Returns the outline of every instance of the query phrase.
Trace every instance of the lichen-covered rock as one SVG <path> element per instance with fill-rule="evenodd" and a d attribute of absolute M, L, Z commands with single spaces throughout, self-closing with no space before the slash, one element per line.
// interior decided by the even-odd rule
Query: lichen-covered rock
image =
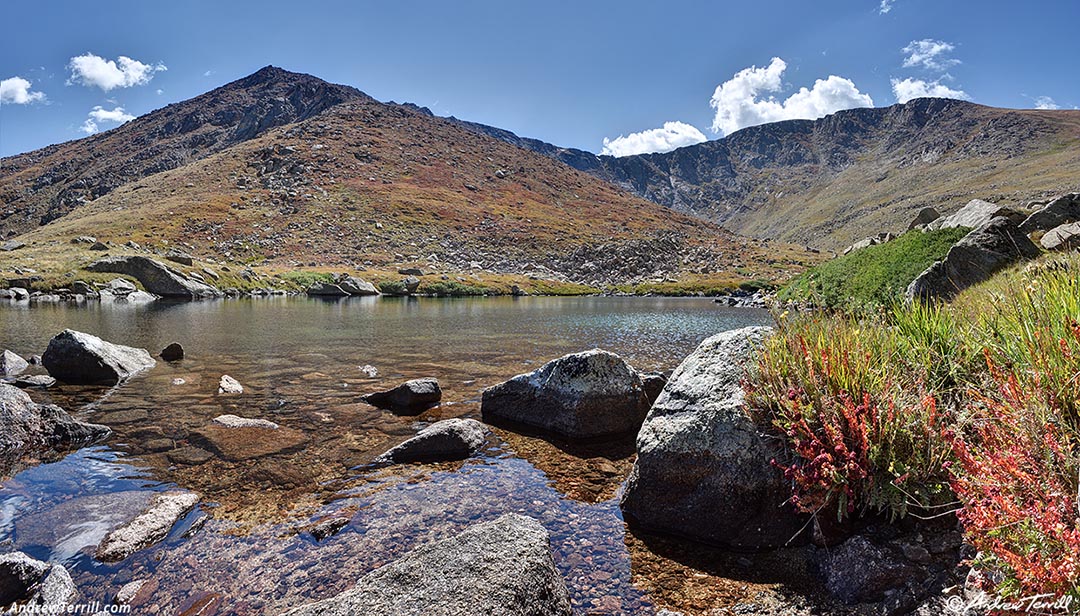
<path fill-rule="evenodd" d="M 219 394 L 242 394 L 244 390 L 243 386 L 235 379 L 228 375 L 222 375 L 219 380 L 219 384 L 217 392 Z"/>
<path fill-rule="evenodd" d="M 200 498 L 197 493 L 174 490 L 157 494 L 144 511 L 130 521 L 109 533 L 97 547 L 96 557 L 103 562 L 116 562 L 126 558 L 135 552 L 150 546 L 164 539 L 177 521 L 183 517 L 196 506 Z"/>
<path fill-rule="evenodd" d="M 1057 197 L 1029 216 L 1019 226 L 1020 233 L 1029 234 L 1036 231 L 1047 231 L 1068 223 L 1080 221 L 1080 194 L 1072 193 Z"/>
<path fill-rule="evenodd" d="M 352 276 L 340 276 L 336 285 L 351 296 L 375 296 L 380 294 L 376 287 L 371 283 Z"/>
<path fill-rule="evenodd" d="M 377 614 L 381 616 L 451 616 L 474 615 L 495 616 L 568 616 L 572 613 L 567 589 L 552 561 L 547 531 L 536 520 L 510 513 L 493 521 L 475 525 L 450 538 L 416 548 L 400 559 L 363 576 L 353 588 L 337 596 L 290 610 L 284 616 L 351 616 L 361 614 Z"/>
<path fill-rule="evenodd" d="M 1008 219 L 1015 225 L 1019 225 L 1027 215 L 1014 209 L 978 199 L 973 199 L 955 213 L 949 216 L 935 220 L 929 225 L 935 228 L 949 228 L 960 227 L 977 228 L 989 223 L 993 218 L 1003 217 Z"/>
<path fill-rule="evenodd" d="M 138 373 L 154 367 L 156 363 L 147 350 L 113 344 L 92 335 L 68 329 L 51 339 L 42 358 L 42 363 L 51 376 L 66 383 L 77 384 L 115 384 L 123 381 Z"/>
<path fill-rule="evenodd" d="M 972 231 L 953 246 L 944 259 L 933 264 L 917 277 L 906 290 L 906 298 L 923 300 L 936 299 L 949 300 L 964 289 L 988 279 L 999 270 L 1019 261 L 1037 257 L 1041 251 L 1008 218 L 998 217 Z"/>
<path fill-rule="evenodd" d="M 481 409 L 484 420 L 489 423 L 503 421 L 527 425 L 572 438 L 609 436 L 634 432 L 640 427 L 649 408 L 649 401 L 641 375 L 616 354 L 599 349 L 572 354 L 550 361 L 535 371 L 517 376 L 483 391 Z"/>
<path fill-rule="evenodd" d="M 224 294 L 217 288 L 195 280 L 155 260 L 141 256 L 114 256 L 95 261 L 86 267 L 87 271 L 113 273 L 131 276 L 138 280 L 147 292 L 160 296 L 193 299 L 220 297 Z"/>
<path fill-rule="evenodd" d="M 376 459 L 376 463 L 396 463 L 446 461 L 464 459 L 474 454 L 482 447 L 490 432 L 484 424 L 473 419 L 447 419 L 435 423 L 423 429 L 415 436 L 386 452 Z"/>
<path fill-rule="evenodd" d="M 755 549 L 782 546 L 796 538 L 806 521 L 785 503 L 791 494 L 779 470 L 770 463 L 779 453 L 762 436 L 745 411 L 742 382 L 746 366 L 772 329 L 763 327 L 751 327 L 718 334 L 703 341 L 695 351 L 680 364 L 653 405 L 637 437 L 637 457 L 620 504 L 628 521 L 644 529 L 729 547 Z"/>
<path fill-rule="evenodd" d="M 7 608 L 17 603 L 30 609 L 36 608 L 41 609 L 41 613 L 65 613 L 66 606 L 73 604 L 80 598 L 72 579 L 65 568 L 59 564 L 42 562 L 34 559 L 22 552 L 10 552 L 0 555 L 0 608 Z"/>
<path fill-rule="evenodd" d="M 441 401 L 442 392 L 438 380 L 434 378 L 422 378 L 408 381 L 390 390 L 365 395 L 362 399 L 370 405 L 402 413 L 418 413 L 437 404 Z"/>

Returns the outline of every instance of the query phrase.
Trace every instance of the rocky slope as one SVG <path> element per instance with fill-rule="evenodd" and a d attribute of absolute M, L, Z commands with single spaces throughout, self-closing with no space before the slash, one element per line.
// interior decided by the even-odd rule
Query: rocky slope
<path fill-rule="evenodd" d="M 555 158 L 655 202 L 723 224 L 734 232 L 764 238 L 787 240 L 835 250 L 878 231 L 903 231 L 921 207 L 933 206 L 948 214 L 976 196 L 998 202 L 1018 202 L 1076 190 L 1080 182 L 1080 112 L 997 109 L 957 100 L 923 98 L 890 107 L 845 110 L 815 121 L 794 120 L 746 128 L 721 139 L 662 153 L 615 158 L 560 148 L 475 123 L 458 121 L 460 125 Z"/>
<path fill-rule="evenodd" d="M 790 246 L 740 238 L 710 223 L 635 197 L 606 182 L 549 158 L 404 105 L 382 104 L 356 91 L 270 67 L 201 97 L 155 112 L 107 133 L 3 161 L 0 192 L 10 216 L 4 223 L 28 247 L 13 253 L 33 268 L 48 254 L 58 268 L 84 264 L 102 254 L 72 249 L 71 239 L 89 234 L 113 253 L 130 241 L 163 254 L 176 246 L 200 258 L 220 262 L 284 267 L 378 267 L 417 263 L 437 271 L 513 273 L 598 286 L 611 283 L 644 282 L 718 276 L 729 281 L 783 278 L 813 256 Z M 214 140 L 194 154 L 169 158 L 198 136 Z M 60 194 L 74 194 L 74 186 L 105 186 L 102 190 L 80 188 L 76 201 L 56 201 Z M 193 117 L 196 130 L 183 132 L 184 119 Z"/>

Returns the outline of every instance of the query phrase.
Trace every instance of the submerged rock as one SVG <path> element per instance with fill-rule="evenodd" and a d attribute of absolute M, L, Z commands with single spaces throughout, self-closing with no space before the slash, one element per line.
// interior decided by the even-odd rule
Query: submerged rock
<path fill-rule="evenodd" d="M 516 376 L 508 381 L 483 390 L 481 410 L 485 422 L 507 421 L 531 426 L 572 438 L 607 436 L 629 433 L 638 430 L 648 411 L 649 401 L 641 375 L 617 355 L 600 349 L 567 355 L 549 362 L 533 372 Z"/>
<path fill-rule="evenodd" d="M 567 589 L 554 564 L 550 551 L 548 533 L 537 521 L 517 514 L 508 514 L 493 521 L 474 525 L 453 537 L 416 548 L 400 559 L 363 576 L 353 588 L 337 596 L 290 610 L 285 616 L 349 616 L 357 614 L 447 616 L 473 614 L 491 616 L 568 616 L 572 613 Z"/>
<path fill-rule="evenodd" d="M 192 299 L 222 297 L 222 292 L 213 286 L 194 280 L 162 263 L 143 256 L 113 256 L 95 261 L 86 267 L 87 271 L 113 273 L 131 276 L 138 280 L 147 292 L 164 297 L 174 297 Z"/>
<path fill-rule="evenodd" d="M 998 217 L 972 231 L 953 246 L 944 259 L 935 263 L 918 276 L 906 290 L 906 298 L 923 300 L 936 299 L 950 299 L 966 288 L 988 279 L 999 270 L 1019 261 L 1037 257 L 1041 252 L 1008 218 Z"/>
<path fill-rule="evenodd" d="M 369 394 L 362 397 L 365 402 L 374 406 L 404 413 L 418 413 L 439 403 L 442 393 L 438 380 L 434 378 L 422 378 L 408 381 L 390 390 Z"/>
<path fill-rule="evenodd" d="M 302 431 L 278 426 L 269 421 L 265 423 L 276 427 L 245 425 L 235 425 L 229 428 L 216 421 L 211 424 L 193 431 L 188 435 L 188 439 L 193 445 L 210 451 L 225 460 L 236 461 L 246 460 L 295 451 L 306 445 L 308 439 Z M 238 419 L 243 423 L 263 421 Z"/>
<path fill-rule="evenodd" d="M 345 517 L 333 517 L 325 519 L 310 526 L 307 530 L 317 541 L 321 541 L 338 533 L 347 526 L 350 520 Z"/>
<path fill-rule="evenodd" d="M 458 460 L 467 458 L 475 453 L 482 447 L 490 432 L 484 424 L 473 419 L 447 419 L 435 423 L 423 429 L 415 436 L 386 452 L 376 459 L 376 463 L 403 463 L 424 461 L 428 462 Z"/>
<path fill-rule="evenodd" d="M 170 362 L 180 361 L 180 360 L 184 359 L 185 353 L 183 347 L 178 343 L 172 343 L 167 346 L 159 353 L 159 357 L 165 361 Z"/>
<path fill-rule="evenodd" d="M 217 392 L 219 394 L 242 394 L 244 390 L 243 386 L 235 379 L 228 375 L 222 375 L 219 380 L 219 384 Z"/>
<path fill-rule="evenodd" d="M 64 613 L 63 608 L 77 601 L 79 596 L 73 581 L 65 568 L 59 564 L 47 563 L 34 559 L 22 552 L 10 552 L 0 556 L 0 607 L 7 608 L 17 603 L 28 608 L 47 608 L 60 609 L 55 613 Z"/>
<path fill-rule="evenodd" d="M 230 428 L 250 428 L 248 427 L 271 429 L 277 429 L 281 426 L 271 421 L 262 419 L 243 418 L 232 414 L 223 414 L 212 419 L 214 423 Z"/>
<path fill-rule="evenodd" d="M 637 457 L 620 504 L 628 522 L 647 530 L 684 537 L 726 547 L 756 549 L 784 546 L 799 534 L 805 520 L 784 502 L 791 496 L 780 471 L 770 463 L 777 454 L 746 414 L 742 381 L 746 364 L 751 360 L 772 330 L 766 327 L 751 327 L 717 334 L 703 341 L 677 368 L 647 416 L 637 438 Z"/>
<path fill-rule="evenodd" d="M 51 376 L 63 382 L 74 384 L 116 384 L 156 365 L 155 361 L 146 350 L 114 344 L 89 334 L 68 329 L 51 339 L 42 358 L 42 363 Z"/>
<path fill-rule="evenodd" d="M 169 491 L 156 494 L 146 509 L 132 520 L 109 533 L 97 547 L 96 557 L 103 562 L 116 562 L 124 559 L 136 552 L 152 545 L 165 538 L 175 523 L 183 517 L 196 506 L 200 498 L 197 493 L 182 491 Z"/>
<path fill-rule="evenodd" d="M 29 367 L 29 363 L 20 356 L 6 349 L 0 355 L 0 376 L 14 376 L 23 372 Z"/>

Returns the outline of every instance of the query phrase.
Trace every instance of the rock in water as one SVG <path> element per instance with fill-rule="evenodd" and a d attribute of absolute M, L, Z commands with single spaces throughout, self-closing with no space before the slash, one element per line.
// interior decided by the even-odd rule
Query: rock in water
<path fill-rule="evenodd" d="M 159 355 L 164 361 L 173 362 L 182 360 L 185 356 L 183 347 L 178 343 L 171 343 L 160 352 Z"/>
<path fill-rule="evenodd" d="M 1019 261 L 1037 257 L 1041 251 L 1008 218 L 996 218 L 969 233 L 951 248 L 944 259 L 933 264 L 916 278 L 906 290 L 906 298 L 923 300 L 938 299 L 948 300 L 966 288 L 988 279 L 999 270 Z"/>
<path fill-rule="evenodd" d="M 219 381 L 218 394 L 242 394 L 244 391 L 243 386 L 234 378 L 228 375 L 222 375 Z"/>
<path fill-rule="evenodd" d="M 66 383 L 77 384 L 117 384 L 140 372 L 153 367 L 157 364 L 146 350 L 109 343 L 92 335 L 71 330 L 65 330 L 51 340 L 42 358 L 42 363 L 51 376 Z"/>
<path fill-rule="evenodd" d="M 27 608 L 52 608 L 59 611 L 44 611 L 40 613 L 65 613 L 63 608 L 79 600 L 79 595 L 72 579 L 65 568 L 58 564 L 51 564 L 36 560 L 22 552 L 10 552 L 0 556 L 0 607 L 7 608 L 17 603 Z"/>
<path fill-rule="evenodd" d="M 261 419 L 244 418 L 231 414 L 219 415 L 213 419 L 214 423 L 230 428 L 243 428 L 252 427 L 277 430 L 280 426 L 272 421 Z"/>
<path fill-rule="evenodd" d="M 746 366 L 772 331 L 765 327 L 753 327 L 721 333 L 707 339 L 675 370 L 647 417 L 637 437 L 637 457 L 620 504 L 628 522 L 651 531 L 680 536 L 721 546 L 745 549 L 760 549 L 785 545 L 798 535 L 805 522 L 785 501 L 791 496 L 780 471 L 770 463 L 778 453 L 763 439 L 745 411 L 742 380 Z"/>
<path fill-rule="evenodd" d="M 285 616 L 351 616 L 356 614 L 447 616 L 475 615 L 496 616 L 568 616 L 572 613 L 567 589 L 554 565 L 550 550 L 548 533 L 537 521 L 517 514 L 508 514 L 490 522 L 477 524 L 450 538 L 416 548 L 400 559 L 363 576 L 353 588 L 337 596 L 288 611 Z"/>
<path fill-rule="evenodd" d="M 490 432 L 484 424 L 473 419 L 447 419 L 435 423 L 423 429 L 415 436 L 386 452 L 376 459 L 376 463 L 403 463 L 425 461 L 444 461 L 465 459 L 472 455 L 482 447 Z"/>
<path fill-rule="evenodd" d="M 307 289 L 308 296 L 329 297 L 348 297 L 350 294 L 338 285 L 324 282 L 317 282 Z"/>
<path fill-rule="evenodd" d="M 528 425 L 573 438 L 608 436 L 634 432 L 640 427 L 649 409 L 649 400 L 640 374 L 617 355 L 600 349 L 595 349 L 552 360 L 536 370 L 487 389 L 483 392 L 481 410 L 485 422 L 505 421 Z"/>
<path fill-rule="evenodd" d="M 108 427 L 80 422 L 57 406 L 37 404 L 24 392 L 7 384 L 0 384 L 0 451 L 7 455 L 17 455 L 25 449 L 37 447 L 75 447 L 85 445 L 106 437 L 112 432 Z"/>
<path fill-rule="evenodd" d="M 362 397 L 365 402 L 377 407 L 403 413 L 418 413 L 439 403 L 441 399 L 441 388 L 436 378 L 422 378 L 408 381 L 390 390 L 369 394 Z"/>
<path fill-rule="evenodd" d="M 351 276 L 342 276 L 337 283 L 340 288 L 352 296 L 375 296 L 380 294 L 373 284 L 358 278 Z"/>
<path fill-rule="evenodd" d="M 20 356 L 6 349 L 0 355 L 0 376 L 14 376 L 24 371 L 29 367 L 29 363 Z"/>
<path fill-rule="evenodd" d="M 22 389 L 35 388 L 39 388 L 43 389 L 51 387 L 56 384 L 57 380 L 47 375 L 24 375 L 15 379 L 11 384 Z"/>
<path fill-rule="evenodd" d="M 145 510 L 129 522 L 109 533 L 97 547 L 96 557 L 103 562 L 116 562 L 124 559 L 137 551 L 150 546 L 165 538 L 175 523 L 190 511 L 199 501 L 199 495 L 193 492 L 169 491 L 157 494 Z"/>
<path fill-rule="evenodd" d="M 140 282 L 147 292 L 164 297 L 174 297 L 192 299 L 219 297 L 223 295 L 221 291 L 214 287 L 192 279 L 160 262 L 141 256 L 117 256 L 101 259 L 92 263 L 86 267 L 87 271 L 114 273 L 132 276 Z"/>

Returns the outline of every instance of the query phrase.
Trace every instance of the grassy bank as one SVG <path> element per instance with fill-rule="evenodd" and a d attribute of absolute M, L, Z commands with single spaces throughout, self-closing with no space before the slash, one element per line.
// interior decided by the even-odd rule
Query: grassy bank
<path fill-rule="evenodd" d="M 1080 256 L 1049 257 L 1005 272 L 961 294 L 951 305 L 889 304 L 849 311 L 780 316 L 778 335 L 771 339 L 747 379 L 754 418 L 786 440 L 791 455 L 777 462 L 792 483 L 795 506 L 808 512 L 845 518 L 879 513 L 930 517 L 955 514 L 964 525 L 968 540 L 983 553 L 981 566 L 1003 574 L 998 590 L 1011 595 L 1047 593 L 1080 597 L 1080 516 L 1076 507 L 1080 464 Z"/>

